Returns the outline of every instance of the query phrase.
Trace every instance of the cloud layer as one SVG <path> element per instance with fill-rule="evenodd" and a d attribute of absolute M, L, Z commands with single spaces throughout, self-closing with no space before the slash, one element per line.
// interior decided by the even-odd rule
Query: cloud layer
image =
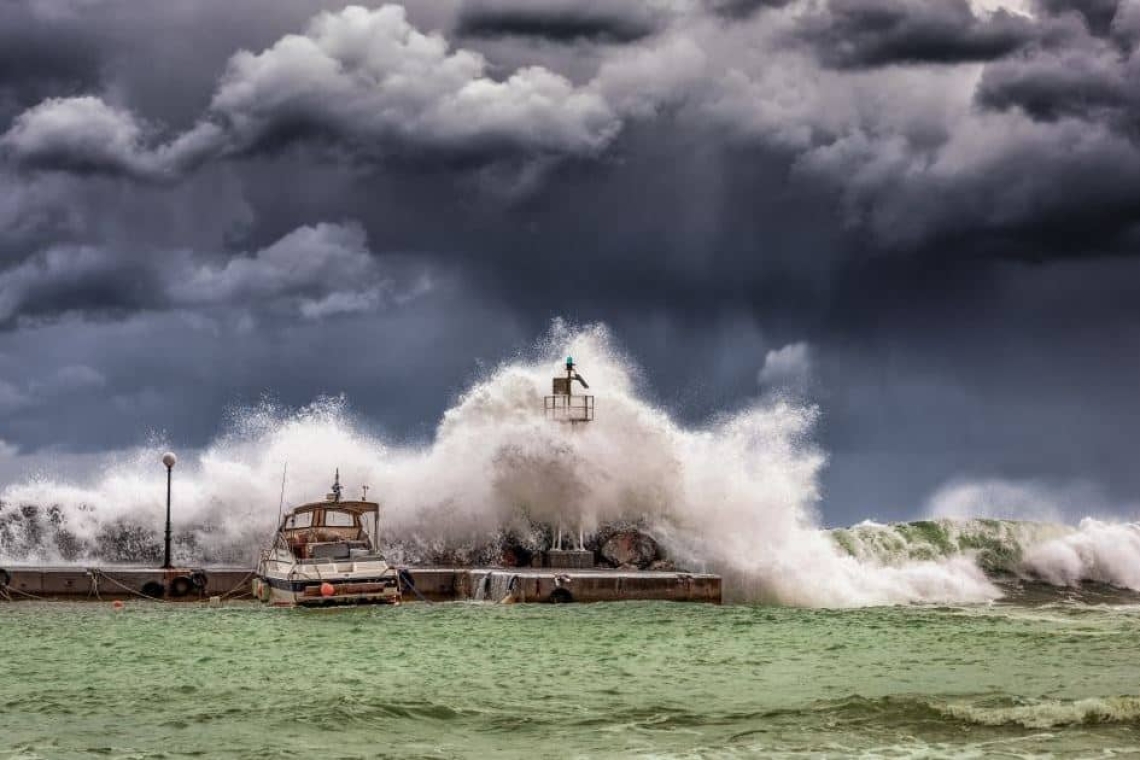
<path fill-rule="evenodd" d="M 0 274 L 0 325 L 54 318 L 69 313 L 112 315 L 121 310 L 217 309 L 294 312 L 312 320 L 337 314 L 374 310 L 387 303 L 420 295 L 431 287 L 426 274 L 400 287 L 384 273 L 381 261 L 368 250 L 364 229 L 357 224 L 322 223 L 298 228 L 261 250 L 215 262 L 185 251 L 150 252 L 131 258 L 119 251 L 92 247 L 53 247 Z"/>
<path fill-rule="evenodd" d="M 805 386 L 822 404 L 821 443 L 833 453 L 825 484 L 835 515 L 912 516 L 929 493 L 948 482 L 1096 482 L 1106 502 L 1131 503 L 1140 478 L 1126 454 L 1137 417 L 1140 256 L 1140 6 L 1133 0 L 474 0 L 352 5 L 332 0 L 245 0 L 241 3 L 17 0 L 0 8 L 0 413 L 6 443 L 27 453 L 60 443 L 81 450 L 123 446 L 156 428 L 201 444 L 226 407 L 272 391 L 291 404 L 345 390 L 367 415 L 409 435 L 428 435 L 435 416 L 478 369 L 523 349 L 556 316 L 612 324 L 662 403 L 688 421 L 704 419 L 777 387 Z M 346 364 L 335 381 L 295 368 L 333 348 Z M 359 347 L 381 343 L 404 362 L 382 363 Z M 171 412 L 170 389 L 192 413 Z"/>

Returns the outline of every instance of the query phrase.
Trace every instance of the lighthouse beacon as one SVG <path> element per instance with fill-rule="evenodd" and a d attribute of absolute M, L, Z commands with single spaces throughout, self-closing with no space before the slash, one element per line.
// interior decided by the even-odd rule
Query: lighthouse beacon
<path fill-rule="evenodd" d="M 565 376 L 554 377 L 552 383 L 552 395 L 545 397 L 545 415 L 547 419 L 563 424 L 568 423 L 571 431 L 581 430 L 581 426 L 594 420 L 594 396 L 582 394 L 574 395 L 573 382 L 578 382 L 584 390 L 589 391 L 589 385 L 577 370 L 573 358 L 568 356 L 565 363 Z M 563 524 L 560 519 L 552 549 L 545 554 L 545 564 L 550 567 L 579 568 L 592 568 L 594 564 L 593 552 L 584 548 L 584 529 L 579 523 L 577 533 L 577 547 L 573 548 L 573 538 L 569 539 L 572 547 L 568 549 L 563 546 Z"/>

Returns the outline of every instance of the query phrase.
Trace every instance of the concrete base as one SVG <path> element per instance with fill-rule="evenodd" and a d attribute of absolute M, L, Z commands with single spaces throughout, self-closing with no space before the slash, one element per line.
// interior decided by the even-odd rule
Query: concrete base
<path fill-rule="evenodd" d="M 39 597 L 102 600 L 137 598 L 141 595 L 176 601 L 196 601 L 214 596 L 238 596 L 248 593 L 252 573 L 251 569 L 221 567 L 160 569 L 112 566 L 99 568 L 67 567 L 8 567 L 4 570 L 10 577 L 7 588 L 0 588 L 0 598 L 6 594 L 14 601 Z"/>
<path fill-rule="evenodd" d="M 587 550 L 565 550 L 551 549 L 544 553 L 544 567 L 553 568 L 594 569 L 594 552 Z"/>
<path fill-rule="evenodd" d="M 406 588 L 403 597 L 404 602 L 465 600 L 518 603 L 660 600 L 721 603 L 721 578 L 716 575 L 663 572 L 556 568 L 455 568 L 415 567 L 405 569 L 405 586 L 409 580 L 414 589 Z M 0 582 L 10 575 L 7 588 L 0 588 L 0 600 L 66 599 L 100 601 L 137 598 L 159 583 L 167 601 L 200 601 L 210 597 L 249 598 L 253 573 L 250 569 L 214 567 L 166 570 L 131 567 L 84 568 L 74 567 L 8 567 L 0 573 Z M 203 586 L 195 586 L 182 596 L 173 596 L 176 578 L 191 580 L 195 571 L 202 573 Z"/>
<path fill-rule="evenodd" d="M 721 578 L 715 575 L 668 572 L 596 570 L 474 569 L 465 574 L 468 586 L 460 589 L 466 598 L 478 601 L 516 603 L 606 602 L 648 600 L 721 603 Z"/>

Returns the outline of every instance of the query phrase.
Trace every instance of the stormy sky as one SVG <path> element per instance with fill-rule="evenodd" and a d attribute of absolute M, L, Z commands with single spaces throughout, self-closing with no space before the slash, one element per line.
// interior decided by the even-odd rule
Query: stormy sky
<path fill-rule="evenodd" d="M 269 394 L 289 406 L 344 392 L 366 423 L 396 439 L 427 439 L 441 413 L 480 372 L 530 346 L 558 316 L 577 323 L 603 321 L 642 368 L 648 397 L 693 425 L 767 394 L 792 393 L 820 405 L 818 443 L 831 457 L 823 481 L 825 523 L 916 517 L 955 484 L 1051 495 L 1065 513 L 1111 512 L 1136 517 L 1140 480 L 1140 0 L 438 0 L 349 6 L 321 0 L 6 0 L 0 4 L 0 478 L 16 478 L 35 465 L 85 462 L 162 430 L 179 447 L 203 446 L 225 423 L 227 412 Z"/>

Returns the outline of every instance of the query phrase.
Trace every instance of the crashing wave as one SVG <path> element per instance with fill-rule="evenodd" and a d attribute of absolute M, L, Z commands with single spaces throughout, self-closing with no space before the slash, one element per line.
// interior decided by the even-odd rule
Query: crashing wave
<path fill-rule="evenodd" d="M 1013 725 L 1029 728 L 1040 729 L 1079 725 L 1124 724 L 1140 724 L 1140 697 L 1130 696 L 1096 697 L 1074 700 L 1052 700 L 1026 701 L 1016 704 L 988 705 L 954 704 L 939 705 L 936 709 L 945 716 L 970 724 L 988 726 L 1000 726 Z"/>
<path fill-rule="evenodd" d="M 367 485 L 382 504 L 387 547 L 395 562 L 443 561 L 475 564 L 493 561 L 507 542 L 524 552 L 548 547 L 554 525 L 590 533 L 607 524 L 630 521 L 646 526 L 680 566 L 724 574 L 726 598 L 811 606 L 857 606 L 922 602 L 982 602 L 1001 596 L 982 566 L 1016 564 L 1065 581 L 1091 571 L 1104 578 L 1135 581 L 1137 554 L 1114 558 L 1102 544 L 1110 532 L 1046 550 L 1018 533 L 1020 523 L 962 530 L 938 522 L 905 528 L 866 525 L 833 534 L 818 527 L 819 474 L 827 458 L 811 441 L 817 409 L 784 399 L 760 399 L 703 427 L 687 428 L 638 394 L 636 371 L 600 326 L 572 330 L 558 323 L 529 356 L 507 362 L 467 391 L 443 416 L 430 445 L 400 445 L 370 434 L 339 399 L 324 399 L 295 412 L 266 404 L 234 416 L 228 430 L 205 448 L 182 457 L 175 473 L 175 560 L 182 563 L 250 562 L 276 523 L 282 468 L 288 463 L 288 505 L 319 498 L 335 467 L 350 490 Z M 164 514 L 165 476 L 152 444 L 109 462 L 90 482 L 78 484 L 43 475 L 0 490 L 0 562 L 154 561 Z M 567 353 L 577 358 L 598 394 L 596 421 L 571 432 L 546 420 L 541 413 L 552 370 Z"/>
<path fill-rule="evenodd" d="M 968 557 L 991 576 L 1010 575 L 1060 586 L 1074 586 L 1084 582 L 1093 582 L 1140 591 L 1140 523 L 1114 523 L 1086 518 L 1076 527 L 1052 523 L 989 519 L 954 520 L 939 519 L 887 524 L 865 522 L 851 528 L 831 530 L 832 539 L 846 552 L 861 561 L 893 566 L 916 561 L 944 561 L 956 557 Z"/>

